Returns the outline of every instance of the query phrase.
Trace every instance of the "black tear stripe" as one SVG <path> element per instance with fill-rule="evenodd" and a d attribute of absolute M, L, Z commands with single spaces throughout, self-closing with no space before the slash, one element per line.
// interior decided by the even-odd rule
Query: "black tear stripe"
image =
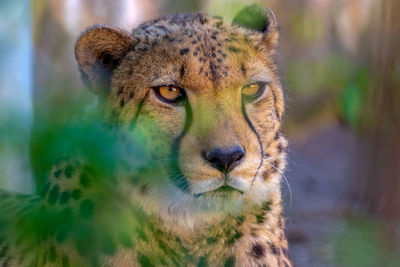
<path fill-rule="evenodd" d="M 138 117 L 140 113 L 143 106 L 144 101 L 145 101 L 149 94 L 151 89 L 150 89 L 143 98 L 140 102 L 138 106 L 138 108 L 135 114 L 133 120 L 132 118 L 132 122 L 131 122 L 129 127 L 130 131 L 134 130 L 134 128 L 138 119 Z"/>
<path fill-rule="evenodd" d="M 192 123 L 193 116 L 192 111 L 190 105 L 190 104 L 187 99 L 185 102 L 185 109 L 186 115 L 184 128 L 182 132 L 174 141 L 171 150 L 171 165 L 170 163 L 171 173 L 170 178 L 173 183 L 184 192 L 188 192 L 189 188 L 189 186 L 188 182 L 185 178 L 180 169 L 178 165 L 179 154 L 179 150 L 182 138 L 183 138 L 188 131 Z M 175 174 L 178 173 L 178 175 Z M 176 175 L 171 175 L 174 174 Z"/>
<path fill-rule="evenodd" d="M 244 101 L 242 101 L 242 113 L 246 121 L 251 129 L 255 134 L 259 143 L 260 147 L 261 160 L 256 172 L 253 178 L 252 183 L 253 185 L 255 178 L 256 178 L 263 163 L 264 158 L 264 154 L 263 145 L 260 137 L 258 133 L 251 122 L 246 113 Z"/>

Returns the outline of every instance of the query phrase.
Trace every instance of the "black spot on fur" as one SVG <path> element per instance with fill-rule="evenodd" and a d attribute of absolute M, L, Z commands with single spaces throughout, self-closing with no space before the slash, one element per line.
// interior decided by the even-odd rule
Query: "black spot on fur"
<path fill-rule="evenodd" d="M 166 40 L 171 43 L 175 41 L 175 38 L 170 37 L 169 35 L 165 35 L 164 38 Z"/>
<path fill-rule="evenodd" d="M 157 46 L 158 45 L 158 41 L 156 40 L 154 40 L 151 44 L 151 45 L 153 48 Z M 157 38 L 159 36 L 157 33 Z"/>
<path fill-rule="evenodd" d="M 232 46 L 228 46 L 228 51 L 232 52 L 233 53 L 239 53 L 241 50 L 239 48 Z"/>
<path fill-rule="evenodd" d="M 282 144 L 280 144 L 277 146 L 278 152 L 278 153 L 282 153 L 284 149 L 283 148 Z"/>
<path fill-rule="evenodd" d="M 80 215 L 80 216 L 84 218 L 88 218 L 92 216 L 94 214 L 94 210 L 95 206 L 92 200 L 88 199 L 87 199 L 83 201 L 82 202 L 79 209 Z"/>
<path fill-rule="evenodd" d="M 217 237 L 213 236 L 209 237 L 206 239 L 207 244 L 213 244 L 217 242 L 218 241 Z"/>
<path fill-rule="evenodd" d="M 241 225 L 244 221 L 245 217 L 241 215 L 236 218 L 237 224 L 237 225 Z"/>
<path fill-rule="evenodd" d="M 139 264 L 143 267 L 150 267 L 154 266 L 151 262 L 149 257 L 146 256 L 140 253 L 138 253 L 138 260 Z"/>
<path fill-rule="evenodd" d="M 68 177 L 68 179 L 72 178 L 72 177 L 74 173 L 74 168 L 71 166 L 69 165 L 65 168 L 64 173 L 67 179 Z"/>
<path fill-rule="evenodd" d="M 79 200 L 81 197 L 82 193 L 79 189 L 75 189 L 74 191 L 73 189 L 72 196 L 74 200 Z"/>
<path fill-rule="evenodd" d="M 54 173 L 54 177 L 57 178 L 59 178 L 62 172 L 62 170 L 56 170 Z"/>
<path fill-rule="evenodd" d="M 209 63 L 210 73 L 212 77 L 212 79 L 214 82 L 218 80 L 217 72 L 216 70 L 217 68 L 215 64 L 211 62 Z"/>
<path fill-rule="evenodd" d="M 245 75 L 246 77 L 247 71 L 246 67 L 242 64 L 241 65 L 241 71 L 244 77 Z"/>
<path fill-rule="evenodd" d="M 53 205 L 57 202 L 59 195 L 59 189 L 60 189 L 58 185 L 55 185 L 51 190 L 48 197 L 48 203 L 49 205 Z"/>
<path fill-rule="evenodd" d="M 51 246 L 49 252 L 49 259 L 51 262 L 55 262 L 57 258 L 57 254 L 54 246 Z"/>
<path fill-rule="evenodd" d="M 274 139 L 277 140 L 280 138 L 280 133 L 278 130 L 275 135 Z"/>
<path fill-rule="evenodd" d="M 86 172 L 82 172 L 80 176 L 80 185 L 81 185 L 86 188 L 88 188 L 90 185 L 90 180 L 88 174 Z"/>
<path fill-rule="evenodd" d="M 273 166 L 277 169 L 279 169 L 279 162 L 280 161 L 276 160 L 273 162 Z"/>
<path fill-rule="evenodd" d="M 129 99 L 133 99 L 134 95 L 134 93 L 132 92 L 130 92 L 129 97 Z"/>
<path fill-rule="evenodd" d="M 205 257 L 200 257 L 199 261 L 197 265 L 199 267 L 206 267 L 208 265 L 207 260 L 207 258 Z"/>
<path fill-rule="evenodd" d="M 144 184 L 140 186 L 139 191 L 141 194 L 146 194 L 147 193 L 149 189 L 147 184 Z"/>
<path fill-rule="evenodd" d="M 67 191 L 65 191 L 61 193 L 59 201 L 60 204 L 67 204 L 69 201 L 71 197 L 71 193 Z"/>
<path fill-rule="evenodd" d="M 235 260 L 233 256 L 231 256 L 227 258 L 224 264 L 224 267 L 233 267 L 235 263 Z"/>
<path fill-rule="evenodd" d="M 270 247 L 271 251 L 274 255 L 278 255 L 279 253 L 279 251 L 277 247 L 273 244 L 271 244 Z"/>
<path fill-rule="evenodd" d="M 259 225 L 260 224 L 264 223 L 265 219 L 264 220 L 264 215 L 262 214 L 258 214 L 254 215 L 256 216 L 256 221 Z"/>
<path fill-rule="evenodd" d="M 185 68 L 183 64 L 180 69 L 180 77 L 182 78 L 183 77 L 185 73 Z"/>
<path fill-rule="evenodd" d="M 237 231 L 235 231 L 235 233 L 232 237 L 227 240 L 227 244 L 230 245 L 234 244 L 237 240 L 241 238 L 243 234 L 241 232 Z"/>
<path fill-rule="evenodd" d="M 251 251 L 251 255 L 255 258 L 258 259 L 264 256 L 265 252 L 265 250 L 264 246 L 258 243 L 257 243 L 255 244 L 254 244 Z"/>
<path fill-rule="evenodd" d="M 180 50 L 180 55 L 185 55 L 190 51 L 189 48 L 185 48 Z"/>
<path fill-rule="evenodd" d="M 204 15 L 200 14 L 196 16 L 198 16 L 198 21 L 199 19 L 200 24 L 204 24 L 208 22 L 208 20 Z"/>
<path fill-rule="evenodd" d="M 262 208 L 264 211 L 268 211 L 272 208 L 270 208 L 271 204 L 272 203 L 268 201 L 264 203 L 263 203 Z"/>
<path fill-rule="evenodd" d="M 124 90 L 123 87 L 120 87 L 118 91 L 117 90 L 117 94 L 118 96 L 122 94 Z"/>

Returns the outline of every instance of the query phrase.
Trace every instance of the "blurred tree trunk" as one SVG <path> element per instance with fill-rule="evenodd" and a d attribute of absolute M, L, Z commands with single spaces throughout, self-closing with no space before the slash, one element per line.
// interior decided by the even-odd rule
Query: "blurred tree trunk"
<path fill-rule="evenodd" d="M 363 122 L 367 133 L 363 141 L 364 157 L 361 162 L 357 184 L 361 205 L 367 208 L 368 212 L 378 217 L 385 224 L 384 231 L 394 249 L 400 249 L 400 238 L 398 229 L 400 225 L 400 15 L 400 0 L 387 0 L 385 1 L 375 1 L 372 11 L 370 24 L 365 36 L 365 54 L 369 64 L 372 81 L 368 104 L 365 108 Z"/>

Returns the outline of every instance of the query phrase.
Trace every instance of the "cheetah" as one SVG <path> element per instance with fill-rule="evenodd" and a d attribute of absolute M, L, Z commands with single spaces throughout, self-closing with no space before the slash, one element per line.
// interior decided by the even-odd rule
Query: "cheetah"
<path fill-rule="evenodd" d="M 281 133 L 281 122 L 284 110 L 284 96 L 275 59 L 279 35 L 278 24 L 271 9 L 253 5 L 242 9 L 231 23 L 221 18 L 200 13 L 168 16 L 144 22 L 131 32 L 104 25 L 92 25 L 77 38 L 75 53 L 84 84 L 100 99 L 97 108 L 102 124 L 107 126 L 102 133 L 112 142 L 107 143 L 97 135 L 90 136 L 92 152 L 88 147 L 78 148 L 54 165 L 40 195 L 32 196 L 0 191 L 0 265 L 5 266 L 282 266 L 292 266 L 288 254 L 280 186 L 285 165 L 287 142 Z M 97 146 L 109 146 L 108 151 L 96 150 Z"/>

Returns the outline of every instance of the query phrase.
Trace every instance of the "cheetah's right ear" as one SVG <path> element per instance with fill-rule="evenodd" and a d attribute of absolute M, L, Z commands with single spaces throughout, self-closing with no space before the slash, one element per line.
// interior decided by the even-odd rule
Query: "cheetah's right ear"
<path fill-rule="evenodd" d="M 112 72 L 120 63 L 122 59 L 128 52 L 132 50 L 135 44 L 135 40 L 128 32 L 107 26 L 97 25 L 93 25 L 83 32 L 79 37 L 75 45 L 75 54 L 82 76 L 83 81 L 91 90 L 97 94 L 104 95 L 108 93 L 111 81 Z"/>
<path fill-rule="evenodd" d="M 254 31 L 263 34 L 263 40 L 266 46 L 271 49 L 275 49 L 278 45 L 279 33 L 279 25 L 276 19 L 275 15 L 271 9 L 254 4 L 245 7 L 237 13 L 232 22 L 232 23 L 237 25 Z"/>

